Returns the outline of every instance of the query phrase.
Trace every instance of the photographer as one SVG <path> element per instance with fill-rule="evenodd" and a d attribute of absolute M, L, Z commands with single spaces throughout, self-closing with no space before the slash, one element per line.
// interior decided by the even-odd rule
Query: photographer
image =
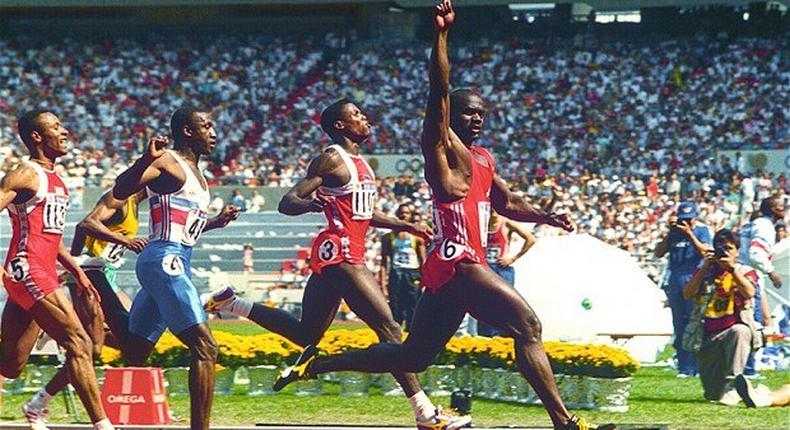
<path fill-rule="evenodd" d="M 698 345 L 697 361 L 706 399 L 732 405 L 737 404 L 739 399 L 731 384 L 732 378 L 742 374 L 750 351 L 761 342 L 753 320 L 753 300 L 757 275 L 754 269 L 737 263 L 739 241 L 735 234 L 724 229 L 717 232 L 713 239 L 714 251 L 707 253 L 704 263 L 684 288 L 683 297 L 688 300 L 694 299 L 699 309 L 694 315 L 701 315 L 703 319 L 689 322 L 699 327 L 690 326 L 685 335 L 684 344 L 689 345 Z M 689 339 L 697 336 L 698 340 Z"/>
<path fill-rule="evenodd" d="M 696 220 L 697 212 L 696 204 L 689 202 L 681 202 L 678 208 L 676 217 L 670 218 L 670 228 L 668 233 L 656 247 L 655 252 L 656 257 L 660 258 L 669 253 L 669 275 L 667 284 L 665 288 L 672 314 L 678 372 L 678 377 L 696 376 L 697 368 L 693 352 L 684 349 L 681 340 L 693 306 L 692 301 L 683 298 L 683 290 L 702 260 L 711 242 L 711 233 L 709 228 Z"/>

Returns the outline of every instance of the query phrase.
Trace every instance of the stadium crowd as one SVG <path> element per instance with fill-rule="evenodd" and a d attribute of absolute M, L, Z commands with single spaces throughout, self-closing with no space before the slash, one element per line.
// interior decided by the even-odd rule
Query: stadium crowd
<path fill-rule="evenodd" d="M 786 66 L 787 38 L 695 38 L 610 43 L 568 40 L 566 46 L 548 49 L 526 40 L 491 41 L 481 40 L 454 43 L 453 82 L 477 88 L 491 105 L 486 130 L 480 142 L 497 156 L 501 175 L 530 197 L 546 197 L 559 186 L 557 209 L 572 212 L 580 229 L 636 254 L 655 278 L 659 274 L 650 254 L 673 207 L 681 197 L 698 201 L 702 220 L 713 228 L 741 223 L 751 210 L 745 209 L 772 190 L 788 188 L 786 175 L 740 175 L 747 160 L 715 156 L 716 149 L 785 148 L 790 144 L 790 79 Z M 213 38 L 169 38 L 153 35 L 144 40 L 80 43 L 68 40 L 43 45 L 26 39 L 0 41 L 0 78 L 7 84 L 0 88 L 0 168 L 19 161 L 14 128 L 15 114 L 38 105 L 56 109 L 74 135 L 75 149 L 61 166 L 77 185 L 106 185 L 140 151 L 148 136 L 167 129 L 168 114 L 181 103 L 198 103 L 213 107 L 221 143 L 205 167 L 212 184 L 288 186 L 304 174 L 307 161 L 326 140 L 316 122 L 321 108 L 343 94 L 359 101 L 375 125 L 365 153 L 416 153 L 427 89 L 426 63 L 429 47 L 416 44 L 356 42 L 356 49 L 344 49 L 355 37 L 331 35 L 321 39 L 295 41 L 257 36 L 225 36 Z M 419 208 L 428 205 L 428 186 L 402 178 L 387 178 L 382 185 L 382 207 L 393 213 L 397 202 L 410 200 Z"/>

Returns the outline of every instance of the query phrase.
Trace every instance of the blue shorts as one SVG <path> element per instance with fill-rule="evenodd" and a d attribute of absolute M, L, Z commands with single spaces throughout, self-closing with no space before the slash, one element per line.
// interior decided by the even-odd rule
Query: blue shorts
<path fill-rule="evenodd" d="M 203 309 L 196 289 L 191 280 L 191 258 L 192 248 L 171 242 L 157 241 L 148 244 L 138 257 L 136 265 L 136 275 L 142 288 L 135 296 L 129 318 L 129 330 L 155 344 L 167 327 L 173 334 L 178 334 L 189 328 L 207 321 L 207 316 Z"/>

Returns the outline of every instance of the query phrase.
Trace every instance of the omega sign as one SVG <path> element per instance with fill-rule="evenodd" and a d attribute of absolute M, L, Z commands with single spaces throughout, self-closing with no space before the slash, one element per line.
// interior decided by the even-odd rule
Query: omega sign
<path fill-rule="evenodd" d="M 111 403 L 134 404 L 138 404 L 145 403 L 145 398 L 141 395 L 109 395 L 106 402 Z"/>

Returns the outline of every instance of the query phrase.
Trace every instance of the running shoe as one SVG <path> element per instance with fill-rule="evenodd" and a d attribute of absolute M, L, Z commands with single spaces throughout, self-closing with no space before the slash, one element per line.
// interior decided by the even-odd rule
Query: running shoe
<path fill-rule="evenodd" d="M 423 421 L 417 419 L 417 430 L 456 430 L 471 426 L 472 418 L 470 415 L 457 415 L 453 409 L 444 410 L 440 407 L 436 407 L 435 414 L 433 418 Z"/>
<path fill-rule="evenodd" d="M 301 380 L 308 380 L 313 378 L 314 376 L 309 373 L 309 366 L 315 359 L 320 351 L 313 345 L 307 345 L 294 364 L 282 370 L 273 384 L 273 390 L 277 392 L 281 390 L 291 383 Z"/>
<path fill-rule="evenodd" d="M 565 425 L 564 429 L 567 430 L 616 430 L 616 425 L 612 424 L 596 425 L 587 422 L 584 418 L 574 415 L 573 415 L 569 421 Z"/>
<path fill-rule="evenodd" d="M 232 287 L 226 286 L 213 291 L 210 293 L 201 295 L 201 301 L 202 301 L 204 310 L 208 313 L 215 313 L 221 311 L 224 306 L 235 299 L 236 295 Z"/>
<path fill-rule="evenodd" d="M 766 390 L 759 390 L 762 386 L 755 389 L 743 374 L 736 376 L 734 382 L 735 388 L 738 394 L 748 408 L 763 407 L 770 407 L 772 402 L 769 393 L 765 392 Z"/>
<path fill-rule="evenodd" d="M 30 401 L 26 401 L 22 406 L 22 410 L 32 430 L 49 430 L 46 424 L 45 418 L 49 412 L 47 408 L 41 409 L 37 409 L 30 406 Z"/>

